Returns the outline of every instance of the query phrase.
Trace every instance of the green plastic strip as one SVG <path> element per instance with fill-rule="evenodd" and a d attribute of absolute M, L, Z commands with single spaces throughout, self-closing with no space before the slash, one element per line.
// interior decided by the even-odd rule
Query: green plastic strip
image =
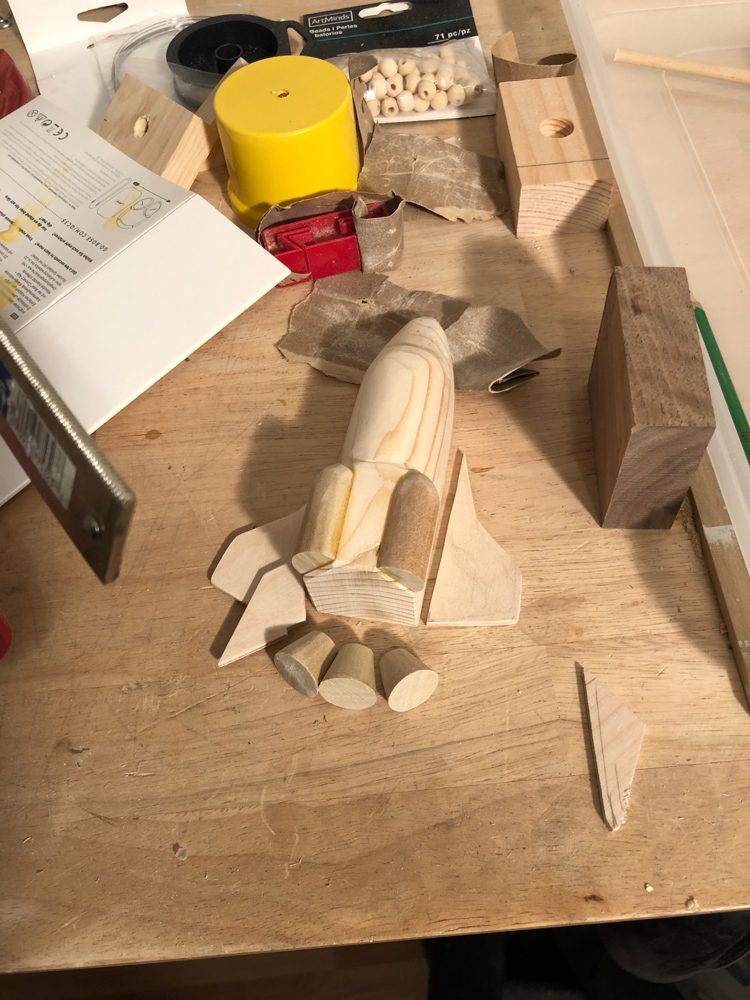
<path fill-rule="evenodd" d="M 705 312 L 700 306 L 694 309 L 697 323 L 728 407 L 747 459 L 750 463 L 750 426 L 739 399 Z"/>

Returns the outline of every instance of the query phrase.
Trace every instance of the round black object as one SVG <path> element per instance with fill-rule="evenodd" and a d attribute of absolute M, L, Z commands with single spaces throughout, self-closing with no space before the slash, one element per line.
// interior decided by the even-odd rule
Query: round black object
<path fill-rule="evenodd" d="M 236 53 L 234 61 L 240 57 L 249 63 L 272 56 L 290 54 L 286 22 L 275 22 L 249 15 L 223 15 L 207 18 L 190 25 L 177 34 L 169 45 L 167 52 L 167 63 L 196 71 L 222 75 L 229 67 L 226 63 L 226 55 L 222 59 L 221 49 L 231 46 Z"/>
<path fill-rule="evenodd" d="M 166 60 L 173 75 L 177 92 L 187 104 L 197 108 L 207 97 L 223 76 L 240 57 L 248 63 L 279 55 L 289 55 L 291 51 L 287 29 L 293 28 L 305 41 L 302 53 L 310 46 L 310 37 L 299 22 L 286 20 L 274 21 L 251 15 L 238 14 L 208 17 L 187 26 L 172 39 L 167 49 Z"/>

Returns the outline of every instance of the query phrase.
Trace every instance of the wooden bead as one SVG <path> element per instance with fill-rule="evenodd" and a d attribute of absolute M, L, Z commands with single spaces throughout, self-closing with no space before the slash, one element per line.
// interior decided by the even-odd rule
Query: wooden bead
<path fill-rule="evenodd" d="M 381 103 L 379 100 L 372 98 L 374 99 L 367 99 L 365 103 L 373 118 L 377 118 L 380 113 L 381 107 Z"/>
<path fill-rule="evenodd" d="M 411 112 L 414 108 L 414 95 L 410 92 L 405 90 L 397 96 L 397 101 L 400 112 Z"/>
<path fill-rule="evenodd" d="M 423 74 L 435 74 L 438 67 L 438 60 L 431 58 L 427 58 L 422 61 L 420 69 Z"/>
<path fill-rule="evenodd" d="M 371 80 L 374 75 L 376 71 L 376 67 L 374 67 L 368 71 L 359 78 L 363 81 L 361 82 L 367 83 Z"/>
<path fill-rule="evenodd" d="M 440 66 L 436 74 L 435 79 L 438 90 L 447 91 L 454 83 L 454 76 L 453 67 L 444 64 Z"/>
<path fill-rule="evenodd" d="M 385 78 L 379 75 L 373 77 L 370 83 L 370 89 L 372 90 L 374 98 L 382 101 L 388 94 L 388 90 Z"/>
<path fill-rule="evenodd" d="M 396 60 L 390 57 L 386 57 L 380 61 L 379 70 L 383 77 L 387 79 L 395 75 L 398 71 L 398 66 Z"/>
<path fill-rule="evenodd" d="M 314 698 L 319 689 L 319 683 L 335 656 L 335 643 L 326 634 L 319 631 L 311 631 L 274 655 L 274 665 L 285 681 L 301 694 Z"/>
<path fill-rule="evenodd" d="M 387 92 L 389 97 L 397 97 L 403 90 L 403 77 L 397 74 L 396 74 L 386 79 Z"/>
<path fill-rule="evenodd" d="M 441 48 L 438 53 L 440 59 L 444 60 L 444 61 L 453 63 L 456 62 L 454 52 L 452 46 L 448 45 Z"/>
<path fill-rule="evenodd" d="M 466 67 L 468 66 L 467 60 L 463 58 L 460 58 L 456 60 L 456 64 L 457 66 Z"/>
<path fill-rule="evenodd" d="M 380 111 L 382 116 L 389 117 L 395 117 L 399 112 L 398 104 L 395 98 L 388 96 L 383 99 L 381 103 L 381 107 Z"/>
<path fill-rule="evenodd" d="M 350 709 L 359 710 L 371 707 L 377 700 L 374 660 L 373 652 L 369 647 L 356 643 L 350 643 L 341 647 L 338 654 L 332 662 L 319 686 L 319 692 L 324 699 L 335 706 Z"/>
<path fill-rule="evenodd" d="M 403 59 L 398 61 L 398 65 L 397 67 L 398 73 L 405 77 L 416 71 L 416 64 L 414 60 L 410 59 Z"/>
<path fill-rule="evenodd" d="M 438 675 L 415 656 L 404 648 L 394 648 L 382 656 L 379 665 L 380 673 L 389 707 L 395 711 L 403 712 L 419 706 L 431 696 L 438 684 Z"/>
<path fill-rule="evenodd" d="M 421 76 L 419 72 L 415 70 L 404 78 L 404 89 L 414 94 L 421 79 Z"/>
<path fill-rule="evenodd" d="M 465 87 L 472 79 L 469 73 L 465 68 L 457 67 L 454 79 L 455 83 Z"/>
<path fill-rule="evenodd" d="M 423 99 L 416 94 L 414 97 L 414 111 L 421 113 L 425 112 L 430 108 L 429 101 Z"/>
<path fill-rule="evenodd" d="M 452 106 L 459 107 L 465 102 L 465 91 L 463 87 L 459 85 L 453 85 L 447 92 L 447 97 L 448 101 Z"/>
<path fill-rule="evenodd" d="M 429 102 L 435 94 L 437 89 L 433 81 L 424 79 L 424 76 L 418 84 L 416 93 L 421 99 Z"/>
<path fill-rule="evenodd" d="M 434 110 L 442 110 L 448 105 L 448 99 L 445 91 L 437 91 L 430 100 L 430 107 Z"/>
<path fill-rule="evenodd" d="M 483 86 L 481 82 L 478 78 L 474 77 L 464 86 L 466 100 L 470 101 L 475 99 L 481 95 L 483 91 Z"/>

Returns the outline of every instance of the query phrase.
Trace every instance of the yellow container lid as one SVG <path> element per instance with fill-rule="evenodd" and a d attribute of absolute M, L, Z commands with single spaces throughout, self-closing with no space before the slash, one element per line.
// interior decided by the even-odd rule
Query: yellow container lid
<path fill-rule="evenodd" d="M 307 131 L 340 114 L 351 102 L 350 86 L 344 72 L 324 60 L 303 56 L 279 56 L 258 61 L 233 73 L 222 82 L 215 96 L 214 105 L 217 117 L 226 128 L 238 135 L 266 135 L 285 136 Z"/>

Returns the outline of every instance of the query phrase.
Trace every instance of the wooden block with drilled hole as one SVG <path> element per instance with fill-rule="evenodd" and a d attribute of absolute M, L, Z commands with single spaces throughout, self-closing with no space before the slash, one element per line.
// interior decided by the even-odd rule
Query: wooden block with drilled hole
<path fill-rule="evenodd" d="M 606 223 L 614 178 L 606 149 L 582 77 L 577 74 L 562 77 L 508 81 L 499 84 L 496 123 L 496 136 L 516 226 L 516 235 L 520 237 L 578 234 L 603 229 Z"/>
<path fill-rule="evenodd" d="M 603 528 L 670 528 L 695 474 L 715 427 L 705 369 L 685 272 L 682 268 L 617 267 L 611 278 L 589 380 L 589 396 L 596 467 Z"/>
<path fill-rule="evenodd" d="M 205 165 L 218 136 L 215 122 L 207 122 L 130 75 L 126 75 L 108 108 L 97 133 L 144 167 L 185 188 L 190 188 L 198 173 Z"/>

